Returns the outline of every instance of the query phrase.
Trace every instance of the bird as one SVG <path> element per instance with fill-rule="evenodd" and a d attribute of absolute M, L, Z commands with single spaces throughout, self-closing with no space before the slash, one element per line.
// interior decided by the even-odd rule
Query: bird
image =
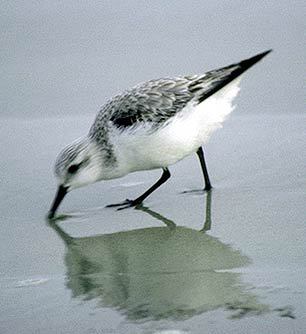
<path fill-rule="evenodd" d="M 243 73 L 272 51 L 268 50 L 252 57 L 230 65 L 209 71 L 204 74 L 155 79 L 141 83 L 108 100 L 99 111 L 87 135 L 78 139 L 64 148 L 57 157 L 54 170 L 58 183 L 58 189 L 48 214 L 48 219 L 54 219 L 56 211 L 66 194 L 74 189 L 104 180 L 109 180 L 122 177 L 132 172 L 158 169 L 162 169 L 162 175 L 152 186 L 141 195 L 134 199 L 108 205 L 120 209 L 138 206 L 154 191 L 167 181 L 171 175 L 168 167 L 196 152 L 199 159 L 204 180 L 204 190 L 208 191 L 212 188 L 206 164 L 203 146 L 215 130 L 221 127 L 224 121 L 234 108 L 232 103 L 239 91 L 239 84 Z"/>

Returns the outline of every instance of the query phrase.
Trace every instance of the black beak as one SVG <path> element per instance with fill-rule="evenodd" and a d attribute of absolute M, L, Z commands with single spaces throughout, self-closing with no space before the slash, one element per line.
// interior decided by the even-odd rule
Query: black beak
<path fill-rule="evenodd" d="M 48 214 L 48 219 L 53 219 L 56 211 L 66 194 L 69 188 L 62 185 L 60 185 L 58 189 L 57 193 L 51 208 Z"/>

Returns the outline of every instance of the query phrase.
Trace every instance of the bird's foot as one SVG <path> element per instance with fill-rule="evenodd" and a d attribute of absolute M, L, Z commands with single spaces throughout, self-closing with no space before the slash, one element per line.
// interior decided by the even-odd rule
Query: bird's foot
<path fill-rule="evenodd" d="M 127 208 L 136 207 L 142 203 L 136 200 L 132 200 L 126 199 L 126 200 L 120 203 L 111 204 L 106 206 L 107 207 L 117 207 L 117 210 L 122 210 Z"/>
<path fill-rule="evenodd" d="M 203 190 L 205 192 L 210 192 L 208 191 L 212 190 L 212 186 L 209 184 L 208 186 L 207 184 Z"/>
<path fill-rule="evenodd" d="M 212 187 L 206 187 L 203 189 L 196 189 L 183 191 L 181 194 L 199 194 L 199 195 L 207 193 L 211 191 L 212 189 Z"/>
<path fill-rule="evenodd" d="M 61 214 L 57 215 L 53 215 L 55 216 L 48 215 L 46 218 L 49 223 L 54 223 L 59 221 L 63 221 L 73 217 L 73 215 L 65 214 Z"/>

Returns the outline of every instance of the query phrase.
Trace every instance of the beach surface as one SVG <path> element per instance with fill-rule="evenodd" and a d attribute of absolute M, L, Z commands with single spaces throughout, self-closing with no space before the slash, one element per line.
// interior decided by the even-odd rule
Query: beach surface
<path fill-rule="evenodd" d="M 206 333 L 302 333 L 306 326 L 305 256 L 306 251 L 305 202 L 305 116 L 299 114 L 281 115 L 268 114 L 244 115 L 239 114 L 231 117 L 222 129 L 215 133 L 206 148 L 208 166 L 214 188 L 209 194 L 201 192 L 202 176 L 196 154 L 171 167 L 172 178 L 146 200 L 141 208 L 118 211 L 104 206 L 139 194 L 159 177 L 160 171 L 135 173 L 120 179 L 96 184 L 68 194 L 59 210 L 62 219 L 52 223 L 46 221 L 45 217 L 57 189 L 52 171 L 52 163 L 62 146 L 86 132 L 92 120 L 88 117 L 74 117 L 25 120 L 2 119 L 0 132 L 2 183 L 1 200 L 0 249 L 1 274 L 0 333 L 202 333 L 204 327 Z"/>

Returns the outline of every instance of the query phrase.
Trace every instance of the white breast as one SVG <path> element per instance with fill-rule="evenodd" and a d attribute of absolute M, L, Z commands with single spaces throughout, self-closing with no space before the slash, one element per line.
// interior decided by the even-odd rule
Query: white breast
<path fill-rule="evenodd" d="M 234 108 L 232 104 L 233 100 L 239 91 L 239 84 L 241 77 L 239 77 L 222 89 L 198 105 L 193 100 L 175 116 L 170 119 L 167 124 L 153 133 L 149 131 L 149 124 L 142 126 L 130 131 L 119 132 L 119 130 L 114 130 L 111 135 L 111 140 L 114 146 L 118 159 L 118 168 L 122 170 L 123 175 L 133 171 L 146 170 L 169 166 L 184 158 L 197 150 L 202 145 L 207 142 L 212 133 L 217 129 L 221 127 L 224 121 Z"/>

